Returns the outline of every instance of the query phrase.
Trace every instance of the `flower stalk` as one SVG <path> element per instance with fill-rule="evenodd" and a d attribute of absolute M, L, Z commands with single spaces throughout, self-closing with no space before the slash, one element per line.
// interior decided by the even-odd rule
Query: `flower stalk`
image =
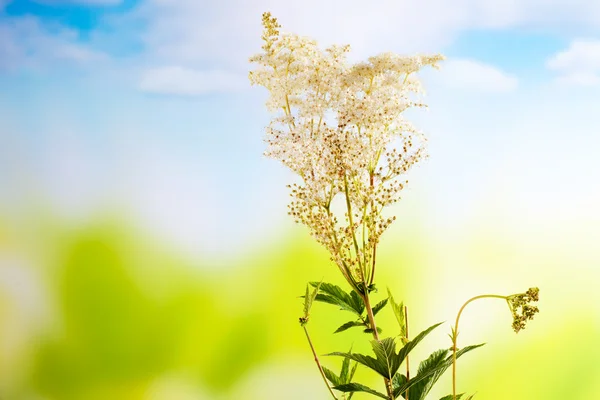
<path fill-rule="evenodd" d="M 530 303 L 539 301 L 539 288 L 530 288 L 527 292 L 506 296 L 491 294 L 487 294 L 476 296 L 468 300 L 463 304 L 458 313 L 456 319 L 451 335 L 453 355 L 452 364 L 452 388 L 453 400 L 457 400 L 456 389 L 456 370 L 457 348 L 458 328 L 461 315 L 467 305 L 476 300 L 487 298 L 491 298 L 502 299 L 506 301 L 513 317 L 513 321 L 512 325 L 513 329 L 516 333 L 525 328 L 526 322 L 533 319 L 534 315 L 539 312 L 538 307 L 530 305 Z"/>
<path fill-rule="evenodd" d="M 322 378 L 329 392 L 333 398 L 334 400 L 338 400 L 333 391 L 326 377 L 318 356 L 316 352 L 313 344 L 307 329 L 306 325 L 303 325 L 302 327 L 306 336 L 308 342 L 312 352 L 314 359 L 315 362 L 318 368 Z"/>

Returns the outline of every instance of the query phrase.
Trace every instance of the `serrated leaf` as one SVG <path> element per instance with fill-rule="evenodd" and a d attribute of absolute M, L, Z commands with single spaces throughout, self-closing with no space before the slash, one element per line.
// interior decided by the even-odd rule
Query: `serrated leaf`
<path fill-rule="evenodd" d="M 460 349 L 456 352 L 456 357 L 457 359 L 461 356 L 477 348 L 481 347 L 485 345 L 485 343 L 481 343 L 483 344 L 472 345 L 464 347 Z M 450 355 L 447 360 L 451 362 L 449 363 L 452 363 L 452 356 Z"/>
<path fill-rule="evenodd" d="M 445 396 L 439 400 L 454 400 L 454 398 L 452 394 Z M 460 400 L 464 393 L 460 393 L 462 394 L 457 394 L 456 397 L 457 400 Z M 469 398 L 465 399 L 468 400 L 472 399 L 472 397 L 471 397 Z"/>
<path fill-rule="evenodd" d="M 373 315 L 377 315 L 377 313 L 387 305 L 388 301 L 387 297 L 386 299 L 383 300 L 375 305 L 372 310 L 373 311 Z"/>
<path fill-rule="evenodd" d="M 333 352 L 325 355 L 330 356 L 340 356 L 345 357 L 357 362 L 378 373 L 383 377 L 387 377 L 388 372 L 386 364 L 370 356 L 356 353 Z"/>
<path fill-rule="evenodd" d="M 346 383 L 351 383 L 352 380 L 359 364 L 358 362 L 355 362 L 354 365 L 351 370 L 347 380 Z M 354 392 L 351 392 L 347 398 L 347 400 L 351 400 L 354 394 Z"/>
<path fill-rule="evenodd" d="M 338 352 L 327 354 L 346 357 L 359 363 L 373 370 L 386 379 L 391 379 L 400 367 L 401 361 L 395 351 L 395 343 L 394 338 L 386 338 L 380 341 L 376 340 L 371 341 L 371 345 L 376 358 L 366 355 L 348 352 L 348 353 Z"/>
<path fill-rule="evenodd" d="M 319 293 L 315 299 L 319 301 L 339 306 L 341 309 L 349 311 L 361 316 L 364 309 L 364 304 L 361 298 L 353 290 L 350 295 L 338 286 L 328 283 L 321 283 L 320 286 Z M 310 282 L 311 285 L 316 287 L 317 282 Z"/>
<path fill-rule="evenodd" d="M 347 380 L 347 383 L 350 383 L 352 380 L 356 371 L 358 366 L 358 362 L 355 362 L 354 366 L 353 366 L 352 370 L 351 370 Z"/>
<path fill-rule="evenodd" d="M 406 338 L 407 336 L 406 327 L 405 310 L 403 302 L 399 303 L 396 303 L 391 292 L 388 287 L 388 299 L 390 300 L 391 306 L 395 316 L 400 328 L 400 337 Z"/>
<path fill-rule="evenodd" d="M 344 310 L 349 311 L 360 316 L 352 306 L 334 297 L 327 294 L 319 293 L 316 297 L 316 301 L 322 302 L 338 306 L 341 310 Z"/>
<path fill-rule="evenodd" d="M 358 326 L 363 327 L 364 325 L 364 323 L 360 321 L 350 321 L 340 326 L 334 333 L 337 333 L 342 332 L 352 327 L 356 327 Z"/>
<path fill-rule="evenodd" d="M 408 355 L 431 331 L 443 323 L 437 323 L 428 328 L 420 333 L 412 340 L 406 343 L 399 351 L 398 355 L 399 363 L 402 363 Z"/>
<path fill-rule="evenodd" d="M 424 400 L 426 396 L 440 377 L 445 372 L 446 368 L 439 368 L 446 360 L 449 350 L 447 349 L 443 349 L 434 352 L 425 360 L 420 363 L 417 373 L 417 376 L 422 376 L 428 372 L 435 369 L 436 371 L 427 377 L 421 380 L 410 389 L 410 398 L 413 400 Z"/>
<path fill-rule="evenodd" d="M 350 294 L 350 296 L 352 300 L 352 304 L 354 308 L 356 311 L 360 311 L 360 315 L 361 314 L 365 311 L 365 306 L 363 298 L 353 290 L 352 290 Z"/>
<path fill-rule="evenodd" d="M 428 383 L 426 382 L 434 377 L 436 382 L 446 370 L 452 365 L 453 361 L 452 353 L 443 360 L 444 361 L 435 366 L 433 362 L 427 369 L 421 368 L 415 377 L 411 379 L 405 384 L 395 389 L 394 394 L 396 397 L 410 388 L 415 388 L 410 390 L 410 398 L 413 399 L 413 393 L 418 389 L 417 385 L 419 385 L 423 382 Z M 456 352 L 456 357 L 458 358 L 470 351 L 482 346 L 483 344 L 468 346 Z M 422 398 L 424 398 L 427 393 L 425 393 Z"/>
<path fill-rule="evenodd" d="M 311 300 L 310 301 L 309 286 L 308 284 L 306 287 L 306 292 L 304 298 L 304 318 L 308 318 L 307 317 L 309 313 Z"/>
<path fill-rule="evenodd" d="M 394 390 L 397 388 L 402 386 L 406 384 L 407 380 L 407 377 L 404 375 L 400 373 L 396 373 L 392 379 L 392 386 Z"/>
<path fill-rule="evenodd" d="M 305 296 L 302 296 L 304 300 L 304 309 L 303 307 L 304 314 L 302 318 L 300 318 L 301 325 L 306 325 L 308 321 L 310 310 L 315 299 L 318 293 L 321 284 L 320 282 L 315 285 L 315 287 L 311 294 L 309 291 L 309 285 L 306 286 Z"/>
<path fill-rule="evenodd" d="M 349 358 L 344 358 L 343 360 L 341 369 L 339 377 L 340 377 L 340 384 L 343 383 L 349 383 L 351 379 L 348 379 L 350 360 Z M 352 347 L 349 352 L 349 354 L 352 350 Z"/>
<path fill-rule="evenodd" d="M 345 383 L 340 380 L 340 378 L 334 372 L 325 367 L 322 367 L 324 373 L 327 379 L 335 386 Z"/>
<path fill-rule="evenodd" d="M 335 386 L 333 389 L 346 393 L 351 392 L 351 393 L 356 392 L 365 392 L 379 397 L 385 399 L 389 399 L 388 396 L 381 393 L 364 385 L 357 383 L 342 384 L 344 385 Z"/>
<path fill-rule="evenodd" d="M 371 341 L 372 348 L 377 358 L 377 360 L 384 363 L 386 367 L 386 373 L 385 377 L 391 380 L 399 368 L 401 363 L 395 351 L 395 342 L 394 338 L 385 338 L 380 341 L 375 340 Z"/>

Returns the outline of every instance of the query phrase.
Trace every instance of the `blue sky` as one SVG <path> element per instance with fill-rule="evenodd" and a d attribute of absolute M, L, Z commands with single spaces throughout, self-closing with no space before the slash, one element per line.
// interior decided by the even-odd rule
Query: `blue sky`
<path fill-rule="evenodd" d="M 262 158 L 262 130 L 270 118 L 263 106 L 265 93 L 246 84 L 247 57 L 260 49 L 260 12 L 271 9 L 286 30 L 310 36 L 325 44 L 351 43 L 355 60 L 380 51 L 411 52 L 441 52 L 448 57 L 440 70 L 423 73 L 430 111 L 414 114 L 414 120 L 430 137 L 432 158 L 417 171 L 403 207 L 421 213 L 426 225 L 435 232 L 455 231 L 481 217 L 541 229 L 552 215 L 574 225 L 598 213 L 600 162 L 596 160 L 600 143 L 600 123 L 596 115 L 600 105 L 600 8 L 596 1 L 485 0 L 448 2 L 443 0 L 366 2 L 350 0 L 290 2 L 273 1 L 129 0 L 0 0 L 0 135 L 5 145 L 0 150 L 0 201 L 3 215 L 22 213 L 43 199 L 55 213 L 75 223 L 84 222 L 100 210 L 117 207 L 136 224 L 190 254 L 217 254 L 232 243 L 250 247 L 257 232 L 268 236 L 287 223 L 285 185 L 291 176 L 275 162 Z"/>

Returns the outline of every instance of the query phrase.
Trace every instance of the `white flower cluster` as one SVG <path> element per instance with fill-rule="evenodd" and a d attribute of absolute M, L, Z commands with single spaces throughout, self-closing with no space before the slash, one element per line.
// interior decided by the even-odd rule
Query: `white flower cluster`
<path fill-rule="evenodd" d="M 334 46 L 322 51 L 313 40 L 295 35 L 280 33 L 278 21 L 267 12 L 263 16 L 263 52 L 249 59 L 258 66 L 249 76 L 251 83 L 266 87 L 270 94 L 267 104 L 268 109 L 276 113 L 266 130 L 267 156 L 278 159 L 302 178 L 302 184 L 290 185 L 292 200 L 289 206 L 290 213 L 297 221 L 309 227 L 313 236 L 330 251 L 334 261 L 351 285 L 363 292 L 373 282 L 377 244 L 382 234 L 394 219 L 382 216 L 383 208 L 399 200 L 400 194 L 406 183 L 405 174 L 415 164 L 426 157 L 425 139 L 401 114 L 410 107 L 425 107 L 410 99 L 422 91 L 419 82 L 413 74 L 426 65 L 437 67 L 437 62 L 443 59 L 442 55 L 405 57 L 386 53 L 369 58 L 367 62 L 349 65 L 345 59 L 350 46 Z M 344 199 L 344 216 L 341 222 L 334 213 L 332 202 L 339 197 Z"/>

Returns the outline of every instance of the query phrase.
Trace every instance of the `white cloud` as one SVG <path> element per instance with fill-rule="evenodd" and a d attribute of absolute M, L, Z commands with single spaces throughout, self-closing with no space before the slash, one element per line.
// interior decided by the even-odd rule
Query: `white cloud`
<path fill-rule="evenodd" d="M 591 32 L 598 29 L 596 22 L 600 17 L 600 3 L 586 0 L 557 0 L 550 3 L 542 0 L 458 0 L 451 2 L 444 0 L 379 0 L 376 7 L 362 0 L 306 0 L 302 2 L 284 2 L 272 0 L 225 0 L 208 5 L 196 0 L 149 0 L 129 16 L 134 20 L 143 21 L 146 28 L 141 35 L 147 50 L 145 55 L 152 63 L 173 65 L 181 68 L 246 71 L 248 57 L 260 49 L 260 17 L 262 12 L 268 10 L 278 17 L 284 30 L 316 38 L 323 45 L 348 43 L 352 45 L 351 60 L 363 59 L 375 53 L 386 51 L 402 53 L 441 51 L 463 32 L 474 29 L 493 29 L 519 27 L 535 27 L 547 32 L 571 31 L 587 27 Z M 485 77 L 485 90 L 499 91 L 512 90 L 516 85 L 515 78 L 473 65 L 461 65 Z M 469 84 L 476 83 L 473 78 L 462 83 Z"/>
<path fill-rule="evenodd" d="M 511 92 L 517 89 L 518 85 L 518 79 L 514 76 L 507 73 L 493 66 L 482 63 L 477 61 L 464 59 L 449 59 L 442 64 L 442 68 L 440 72 L 433 75 L 432 79 L 439 82 L 446 87 L 481 92 Z"/>
<path fill-rule="evenodd" d="M 147 92 L 168 94 L 185 95 L 198 95 L 216 92 L 234 91 L 249 86 L 245 77 L 238 74 L 215 70 L 213 71 L 205 71 L 186 68 L 175 66 L 170 66 L 146 70 L 143 74 L 139 85 L 140 89 Z"/>
<path fill-rule="evenodd" d="M 22 68 L 44 68 L 56 62 L 81 64 L 105 60 L 109 57 L 104 54 L 84 45 L 77 43 L 77 32 L 63 27 L 58 30 L 56 26 L 48 27 L 43 24 L 35 17 L 28 16 L 18 18 L 6 19 L 0 22 L 0 70 L 5 69 L 11 70 Z"/>
<path fill-rule="evenodd" d="M 212 3 L 210 7 L 196 0 L 151 0 L 138 11 L 137 16 L 146 19 L 148 28 L 143 37 L 153 56 L 173 63 L 188 66 L 199 66 L 208 62 L 223 66 L 245 68 L 247 56 L 259 49 L 260 33 L 260 14 L 268 9 L 279 18 L 285 30 L 313 37 L 323 43 L 350 43 L 359 59 L 379 51 L 407 52 L 440 50 L 462 32 L 471 29 L 488 29 L 533 26 L 556 30 L 567 29 L 570 23 L 597 29 L 596 21 L 600 16 L 600 3 L 579 0 L 576 8 L 571 0 L 558 0 L 551 3 L 540 0 L 487 0 L 475 2 L 471 0 L 458 0 L 451 2 L 444 0 L 380 0 L 374 8 L 370 3 L 358 0 L 306 0 L 302 2 L 283 2 L 272 0 L 226 0 Z"/>
<path fill-rule="evenodd" d="M 595 86 L 600 84 L 600 40 L 591 40 L 579 39 L 573 41 L 567 50 L 562 51 L 556 54 L 548 60 L 546 66 L 550 69 L 558 72 L 557 82 L 565 85 L 586 86 Z"/>

